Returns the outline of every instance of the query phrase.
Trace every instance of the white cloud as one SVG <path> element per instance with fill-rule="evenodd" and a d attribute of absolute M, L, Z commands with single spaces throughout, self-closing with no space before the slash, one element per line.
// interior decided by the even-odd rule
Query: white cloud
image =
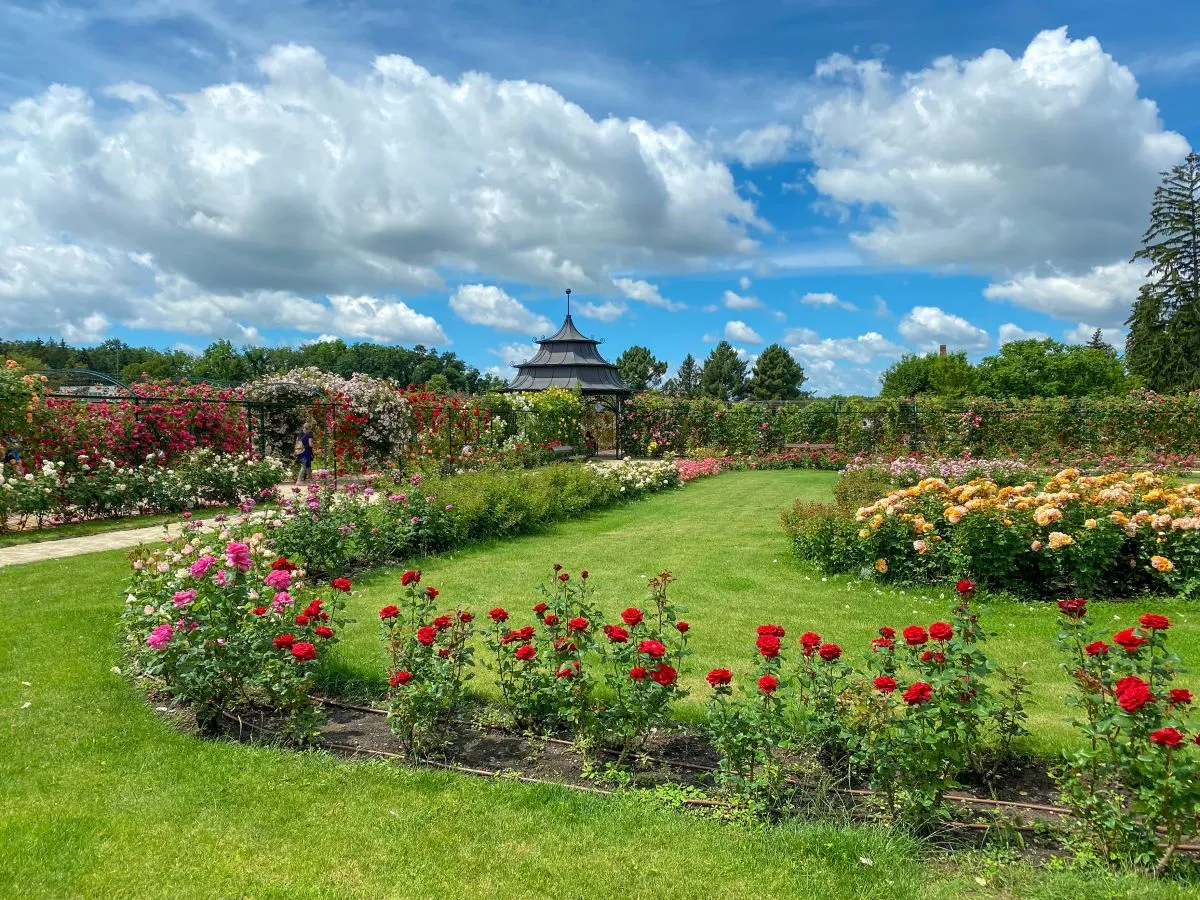
<path fill-rule="evenodd" d="M 679 311 L 687 308 L 686 304 L 662 297 L 658 287 L 643 280 L 638 280 L 627 278 L 617 278 L 612 280 L 617 288 L 627 299 L 666 309 L 672 311 Z"/>
<path fill-rule="evenodd" d="M 856 311 L 857 307 L 852 303 L 842 300 L 833 293 L 825 292 L 809 292 L 799 298 L 799 302 L 806 305 L 819 306 L 828 306 L 837 307 L 849 311 Z"/>
<path fill-rule="evenodd" d="M 740 277 L 738 282 L 740 290 L 747 291 L 752 287 L 752 280 L 747 276 L 743 276 Z"/>
<path fill-rule="evenodd" d="M 736 341 L 746 343 L 763 343 L 763 339 L 747 324 L 739 320 L 734 320 L 726 323 L 724 330 L 724 337 L 730 341 Z"/>
<path fill-rule="evenodd" d="M 708 313 L 714 313 L 719 311 L 720 307 L 716 304 L 706 304 L 702 309 L 703 312 Z"/>
<path fill-rule="evenodd" d="M 595 303 L 587 301 L 578 301 L 571 307 L 584 317 L 604 322 L 612 322 L 617 320 L 627 311 L 627 307 L 623 304 L 610 301 Z"/>
<path fill-rule="evenodd" d="M 800 138 L 798 130 L 789 124 L 773 123 L 762 127 L 744 130 L 735 138 L 727 143 L 725 149 L 727 154 L 744 165 L 749 167 L 783 161 L 791 156 Z"/>
<path fill-rule="evenodd" d="M 1056 274 L 1042 276 L 1023 274 L 1003 283 L 988 285 L 983 294 L 990 300 L 1007 300 L 1017 305 L 1059 318 L 1092 321 L 1108 327 L 1115 327 L 1125 321 L 1146 275 L 1145 264 L 1118 262 L 1108 265 L 1098 266 L 1083 274 L 1075 276 Z"/>
<path fill-rule="evenodd" d="M 771 311 L 772 317 L 781 322 L 786 321 L 787 317 L 786 313 L 781 310 L 776 309 Z"/>
<path fill-rule="evenodd" d="M 869 332 L 856 337 L 819 339 L 815 332 L 808 329 L 800 329 L 787 333 L 785 338 L 793 355 L 807 365 L 822 361 L 843 361 L 862 366 L 875 360 L 899 358 L 904 352 L 904 348 L 887 339 L 877 332 Z"/>
<path fill-rule="evenodd" d="M 759 308 L 763 305 L 756 297 L 745 295 L 741 295 L 731 290 L 726 290 L 722 297 L 722 301 L 725 307 L 731 309 L 743 310 Z"/>
<path fill-rule="evenodd" d="M 858 394 L 873 395 L 878 393 L 881 370 L 877 368 L 872 369 L 861 366 L 844 367 L 829 359 L 802 362 L 806 377 L 803 388 L 817 395 L 844 394 Z"/>
<path fill-rule="evenodd" d="M 1179 161 L 1189 147 L 1183 136 L 1163 129 L 1155 103 L 1140 97 L 1133 73 L 1109 57 L 1094 38 L 1073 40 L 1061 29 L 1039 33 L 1017 59 L 995 48 L 971 59 L 940 58 L 926 69 L 897 78 L 879 62 L 832 57 L 820 66 L 817 74 L 842 89 L 815 107 L 805 118 L 818 191 L 836 203 L 868 213 L 885 210 L 852 238 L 856 246 L 885 259 L 913 265 L 958 266 L 1006 276 L 1051 264 L 1066 272 L 1080 272 L 1126 256 L 1138 243 L 1159 172 Z"/>
<path fill-rule="evenodd" d="M 937 307 L 916 306 L 899 323 L 898 330 L 903 337 L 923 350 L 932 350 L 943 344 L 947 345 L 951 352 L 987 349 L 991 340 L 986 331 L 972 324 L 962 317 L 948 313 Z"/>
<path fill-rule="evenodd" d="M 533 357 L 540 348 L 536 343 L 530 342 L 528 343 L 510 343 L 488 350 L 491 354 L 500 358 L 505 364 L 510 366 L 525 362 Z M 505 370 L 501 370 L 501 374 L 510 374 Z"/>
<path fill-rule="evenodd" d="M 884 318 L 891 317 L 892 314 L 884 298 L 877 296 L 874 297 L 872 314 L 877 317 Z"/>
<path fill-rule="evenodd" d="M 1005 323 L 1000 326 L 998 332 L 998 345 L 1002 346 L 1011 342 L 1030 339 L 1044 340 L 1049 336 L 1045 332 L 1033 330 L 1027 330 L 1013 323 Z"/>
<path fill-rule="evenodd" d="M 385 300 L 368 296 L 333 295 L 329 299 L 333 315 L 333 322 L 338 334 L 379 342 L 399 342 L 444 345 L 450 342 L 435 318 L 417 312 L 401 301 Z"/>
<path fill-rule="evenodd" d="M 500 331 L 531 335 L 548 333 L 553 330 L 553 323 L 546 317 L 531 311 L 499 287 L 492 285 L 473 284 L 459 286 L 449 300 L 450 307 L 460 318 L 469 323 L 488 326 Z"/>
<path fill-rule="evenodd" d="M 812 343 L 819 340 L 819 335 L 815 330 L 805 327 L 790 329 L 785 332 L 783 339 L 784 345 L 792 345 L 804 343 Z"/>
<path fill-rule="evenodd" d="M 185 330 L 162 310 L 145 315 L 160 276 L 194 285 L 198 293 L 220 297 L 376 297 L 440 289 L 447 270 L 555 287 L 608 290 L 611 271 L 693 268 L 709 258 L 744 254 L 756 247 L 747 230 L 763 225 L 712 148 L 675 125 L 656 127 L 638 119 L 594 118 L 547 86 L 469 73 L 454 82 L 438 77 L 403 56 L 380 56 L 368 70 L 335 76 L 315 49 L 291 45 L 274 48 L 259 61 L 260 78 L 166 97 L 145 85 L 127 85 L 107 98 L 103 116 L 82 89 L 57 85 L 0 113 L 0 328 L 38 331 L 49 322 L 77 327 L 93 312 L 123 324 L 145 319 L 158 330 Z M 394 333 L 409 327 L 398 306 L 373 310 L 371 329 Z M 213 321 L 206 331 L 228 330 L 228 323 Z"/>
<path fill-rule="evenodd" d="M 1074 327 L 1063 331 L 1063 337 L 1066 342 L 1074 344 L 1083 344 L 1091 340 L 1097 326 L 1084 323 L 1080 323 Z M 1123 350 L 1127 334 L 1127 330 L 1123 328 L 1101 328 L 1101 339 L 1114 346 L 1119 351 Z"/>
<path fill-rule="evenodd" d="M 92 313 L 77 323 L 69 322 L 62 327 L 62 335 L 64 339 L 73 344 L 92 344 L 100 342 L 108 333 L 110 325 L 109 321 L 100 313 Z"/>

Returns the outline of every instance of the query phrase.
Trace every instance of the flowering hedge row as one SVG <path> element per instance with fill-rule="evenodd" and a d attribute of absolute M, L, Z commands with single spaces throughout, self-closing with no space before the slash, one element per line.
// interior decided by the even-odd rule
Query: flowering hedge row
<path fill-rule="evenodd" d="M 1005 487 L 984 478 L 953 486 L 939 478 L 926 478 L 914 486 L 897 490 L 858 510 L 853 518 L 801 505 L 784 518 L 799 554 L 830 571 L 850 571 L 862 567 L 884 580 L 933 581 L 967 576 L 993 588 L 1044 598 L 1075 592 L 1108 596 L 1130 596 L 1143 592 L 1195 592 L 1200 568 L 1200 484 L 1167 485 L 1163 478 L 1148 472 L 1086 476 L 1068 468 L 1040 484 L 1036 480 Z"/>
<path fill-rule="evenodd" d="M 115 460 L 79 455 L 72 466 L 62 461 L 45 461 L 36 469 L 0 465 L 0 531 L 79 519 L 196 509 L 206 506 L 232 505 L 274 489 L 289 474 L 284 464 L 276 459 L 257 460 L 198 448 L 178 458 L 169 467 L 161 457 L 152 456 L 136 466 L 121 466 Z"/>

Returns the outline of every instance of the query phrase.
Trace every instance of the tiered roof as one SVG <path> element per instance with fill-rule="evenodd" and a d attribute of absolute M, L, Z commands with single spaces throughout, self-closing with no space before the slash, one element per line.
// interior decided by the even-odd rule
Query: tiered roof
<path fill-rule="evenodd" d="M 584 336 L 575 326 L 569 311 L 561 328 L 552 336 L 538 340 L 539 348 L 534 357 L 516 366 L 517 373 L 507 387 L 508 391 L 539 391 L 554 387 L 570 389 L 580 388 L 583 393 L 625 394 L 631 392 L 618 373 L 616 367 L 603 358 L 597 349 L 599 341 Z"/>

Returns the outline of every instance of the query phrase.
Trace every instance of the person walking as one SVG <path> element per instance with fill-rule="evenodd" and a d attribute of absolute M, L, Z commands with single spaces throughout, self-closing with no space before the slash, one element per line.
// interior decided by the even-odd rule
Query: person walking
<path fill-rule="evenodd" d="M 313 446 L 313 425 L 311 420 L 306 420 L 303 424 L 294 446 L 295 457 L 298 464 L 298 471 L 297 484 L 307 482 L 311 476 L 314 455 Z"/>
<path fill-rule="evenodd" d="M 21 448 L 17 438 L 11 434 L 7 434 L 4 438 L 4 446 L 3 463 L 18 471 L 23 469 L 22 463 Z"/>

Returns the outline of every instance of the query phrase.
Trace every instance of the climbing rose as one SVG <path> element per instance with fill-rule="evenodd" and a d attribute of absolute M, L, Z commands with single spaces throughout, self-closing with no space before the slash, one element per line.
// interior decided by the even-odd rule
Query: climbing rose
<path fill-rule="evenodd" d="M 630 627 L 635 627 L 643 621 L 644 615 L 640 609 L 634 608 L 628 608 L 621 613 L 621 618 L 624 623 Z"/>
<path fill-rule="evenodd" d="M 379 614 L 381 620 L 391 619 L 397 617 L 399 613 L 398 607 L 394 605 L 389 605 L 380 609 Z"/>
<path fill-rule="evenodd" d="M 644 680 L 648 673 L 647 668 L 640 666 L 635 666 L 630 669 L 630 678 L 636 681 L 640 681 Z"/>
<path fill-rule="evenodd" d="M 493 622 L 500 623 L 508 620 L 509 616 L 506 610 L 500 607 L 496 607 L 489 611 L 488 616 Z"/>
<path fill-rule="evenodd" d="M 893 692 L 897 685 L 896 680 L 889 676 L 879 676 L 874 679 L 874 684 L 875 688 L 882 692 L 887 693 Z"/>
<path fill-rule="evenodd" d="M 426 646 L 431 646 L 435 641 L 437 633 L 437 629 L 432 626 L 422 626 L 416 630 L 416 638 L 419 643 Z"/>
<path fill-rule="evenodd" d="M 761 655 L 767 658 L 774 658 L 779 655 L 780 647 L 780 642 L 779 638 L 772 634 L 764 634 L 757 638 L 756 645 Z"/>
<path fill-rule="evenodd" d="M 778 679 L 772 675 L 768 674 L 759 678 L 757 684 L 759 690 L 765 694 L 770 694 L 774 692 L 778 686 Z"/>
<path fill-rule="evenodd" d="M 729 685 L 732 680 L 732 673 L 727 669 L 713 669 L 707 674 L 706 679 L 713 688 Z"/>
<path fill-rule="evenodd" d="M 911 625 L 904 628 L 902 633 L 906 643 L 909 646 L 917 646 L 925 644 L 928 639 L 928 635 L 923 627 L 918 625 Z"/>
<path fill-rule="evenodd" d="M 1134 653 L 1143 645 L 1148 643 L 1147 639 L 1135 633 L 1134 628 L 1130 628 L 1117 632 L 1113 637 L 1113 641 L 1130 653 Z"/>
<path fill-rule="evenodd" d="M 976 582 L 966 579 L 960 579 L 956 585 L 956 591 L 963 596 L 969 596 L 975 593 L 976 586 Z"/>
<path fill-rule="evenodd" d="M 291 651 L 294 657 L 299 660 L 312 660 L 316 658 L 316 649 L 314 645 L 308 642 L 299 641 L 292 644 Z"/>
<path fill-rule="evenodd" d="M 317 626 L 315 630 L 316 635 L 325 639 L 333 638 L 334 632 L 328 626 Z"/>
<path fill-rule="evenodd" d="M 935 640 L 939 642 L 949 640 L 953 635 L 953 627 L 948 623 L 938 621 L 932 624 L 929 628 L 929 635 Z"/>
<path fill-rule="evenodd" d="M 842 651 L 839 645 L 832 643 L 824 643 L 819 649 L 819 654 L 822 659 L 826 661 L 833 661 L 841 657 Z"/>
<path fill-rule="evenodd" d="M 407 587 L 420 582 L 421 574 L 418 570 L 408 570 L 402 574 L 401 579 L 402 586 Z"/>
<path fill-rule="evenodd" d="M 903 694 L 903 698 L 906 703 L 913 705 L 929 701 L 932 695 L 932 687 L 927 683 L 918 681 L 913 683 Z"/>
<path fill-rule="evenodd" d="M 1075 598 L 1071 599 L 1061 599 L 1057 601 L 1058 608 L 1066 617 L 1074 619 L 1080 619 L 1085 617 L 1087 612 L 1086 606 L 1088 601 L 1084 598 Z"/>
<path fill-rule="evenodd" d="M 587 630 L 589 623 L 587 619 L 583 617 L 574 617 L 568 621 L 567 626 L 569 631 L 583 631 Z"/>
<path fill-rule="evenodd" d="M 1166 727 L 1155 731 L 1150 734 L 1150 738 L 1154 743 L 1171 748 L 1177 747 L 1183 739 L 1182 733 L 1173 727 Z"/>
<path fill-rule="evenodd" d="M 1148 683 L 1136 676 L 1127 676 L 1118 680 L 1113 687 L 1113 692 L 1120 706 L 1128 712 L 1134 712 L 1140 709 L 1147 703 L 1153 701 L 1154 697 L 1150 691 Z"/>
<path fill-rule="evenodd" d="M 517 648 L 515 655 L 517 659 L 525 661 L 533 659 L 536 654 L 536 648 L 530 644 L 524 644 Z"/>
<path fill-rule="evenodd" d="M 617 625 L 606 625 L 602 627 L 605 634 L 609 638 L 610 642 L 617 643 L 625 643 L 628 639 L 629 635 L 625 628 Z"/>
<path fill-rule="evenodd" d="M 275 648 L 280 649 L 291 647 L 295 641 L 294 635 L 286 633 L 275 638 L 273 644 Z"/>
<path fill-rule="evenodd" d="M 339 591 L 348 592 L 351 590 L 351 582 L 345 578 L 335 578 L 331 583 L 331 587 Z"/>
<path fill-rule="evenodd" d="M 1090 656 L 1094 656 L 1107 653 L 1111 646 L 1102 640 L 1098 640 L 1089 644 L 1084 647 L 1085 652 Z"/>
<path fill-rule="evenodd" d="M 1142 627 L 1151 630 L 1166 630 L 1169 626 L 1169 621 L 1167 617 L 1162 615 L 1147 613 L 1140 617 L 1139 622 Z"/>
<path fill-rule="evenodd" d="M 672 667 L 664 663 L 660 663 L 651 671 L 651 679 L 660 685 L 666 687 L 674 683 L 677 677 L 677 671 Z"/>
<path fill-rule="evenodd" d="M 412 674 L 406 670 L 401 670 L 392 674 L 389 680 L 390 686 L 395 687 L 409 684 L 413 679 Z"/>

